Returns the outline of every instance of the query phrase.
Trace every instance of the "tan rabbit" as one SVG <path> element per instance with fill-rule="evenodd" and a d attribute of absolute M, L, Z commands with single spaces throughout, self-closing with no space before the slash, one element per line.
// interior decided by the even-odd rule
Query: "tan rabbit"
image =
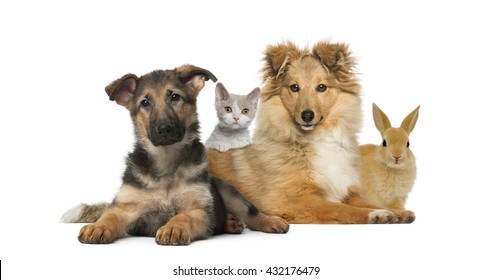
<path fill-rule="evenodd" d="M 373 116 L 375 124 L 381 134 L 383 141 L 380 146 L 369 144 L 360 146 L 361 166 L 360 174 L 361 184 L 361 196 L 368 202 L 380 207 L 396 209 L 405 209 L 405 204 L 408 194 L 412 190 L 416 177 L 416 165 L 415 158 L 412 152 L 409 148 L 409 135 L 414 128 L 418 118 L 420 105 L 404 119 L 399 128 L 392 127 L 388 118 L 384 112 L 378 108 L 376 104 L 373 104 Z"/>

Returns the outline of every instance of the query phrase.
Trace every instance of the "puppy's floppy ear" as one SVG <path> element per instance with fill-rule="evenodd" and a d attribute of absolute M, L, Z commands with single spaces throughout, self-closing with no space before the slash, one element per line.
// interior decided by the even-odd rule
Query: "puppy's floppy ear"
<path fill-rule="evenodd" d="M 119 105 L 127 107 L 129 104 L 129 102 L 134 95 L 139 79 L 136 75 L 129 73 L 118 79 L 114 81 L 107 86 L 106 86 L 105 90 L 108 95 L 110 100 L 113 101 L 115 100 Z"/>
<path fill-rule="evenodd" d="M 270 78 L 276 79 L 284 73 L 286 66 L 293 56 L 294 54 L 299 53 L 297 46 L 291 42 L 284 42 L 286 43 L 275 45 L 268 45 L 264 53 L 264 57 L 263 60 L 265 64 L 262 70 L 263 76 L 263 81 L 266 82 Z"/>
<path fill-rule="evenodd" d="M 342 72 L 346 74 L 350 73 L 354 65 L 354 60 L 351 55 L 348 49 L 348 46 L 344 44 L 334 44 L 323 41 L 319 41 L 313 48 L 312 51 L 313 55 L 319 59 L 323 64 L 331 73 Z"/>
<path fill-rule="evenodd" d="M 205 69 L 188 64 L 175 68 L 174 71 L 182 83 L 188 86 L 197 93 L 204 87 L 206 81 L 210 79 L 215 83 L 218 79 L 209 71 Z"/>

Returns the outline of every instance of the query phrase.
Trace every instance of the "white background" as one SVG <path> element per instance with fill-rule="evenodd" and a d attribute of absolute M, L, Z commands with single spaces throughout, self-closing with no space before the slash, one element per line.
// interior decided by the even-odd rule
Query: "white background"
<path fill-rule="evenodd" d="M 8 1 L 0 3 L 0 126 L 1 132 L 0 257 L 4 279 L 223 279 L 227 277 L 176 277 L 171 272 L 176 267 L 224 267 L 265 269 L 270 266 L 320 266 L 320 276 L 289 277 L 293 279 L 453 279 L 489 279 L 490 236 L 488 203 L 490 194 L 489 85 L 491 54 L 489 8 L 477 1 L 316 1 L 194 1 Z M 133 136 L 129 115 L 125 109 L 108 100 L 104 86 L 128 72 L 141 75 L 156 69 L 170 69 L 187 62 L 211 70 L 230 92 L 244 94 L 261 85 L 259 75 L 263 50 L 268 45 L 291 39 L 301 46 L 311 46 L 320 39 L 348 43 L 359 62 L 365 124 L 360 136 L 360 143 L 377 143 L 381 141 L 371 118 L 371 103 L 376 102 L 397 125 L 416 105 L 421 105 L 420 117 L 411 138 L 412 148 L 417 158 L 418 178 L 407 205 L 417 216 L 416 223 L 408 225 L 293 225 L 289 234 L 279 236 L 247 231 L 241 236 L 223 235 L 185 247 L 160 247 L 150 238 L 128 238 L 107 246 L 82 245 L 76 239 L 80 225 L 57 223 L 63 212 L 80 202 L 110 201 L 119 187 L 125 156 L 132 146 Z M 215 126 L 214 83 L 208 82 L 198 98 L 203 141 Z M 264 275 L 236 279 L 289 279 Z"/>

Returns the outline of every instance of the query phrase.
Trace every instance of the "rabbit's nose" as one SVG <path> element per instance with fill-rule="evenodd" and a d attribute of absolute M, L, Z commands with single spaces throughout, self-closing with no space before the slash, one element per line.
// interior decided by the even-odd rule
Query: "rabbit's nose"
<path fill-rule="evenodd" d="M 396 164 L 399 163 L 399 159 L 403 156 L 397 156 L 393 155 L 393 157 L 395 161 Z"/>

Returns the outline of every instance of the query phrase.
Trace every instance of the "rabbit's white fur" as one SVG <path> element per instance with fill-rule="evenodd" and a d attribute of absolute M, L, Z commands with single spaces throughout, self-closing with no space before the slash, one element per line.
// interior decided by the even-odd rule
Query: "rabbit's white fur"
<path fill-rule="evenodd" d="M 361 182 L 361 187 L 360 192 L 363 199 L 370 203 L 380 207 L 396 209 L 405 209 L 405 204 L 409 193 L 412 189 L 416 178 L 416 165 L 415 158 L 409 147 L 409 135 L 413 130 L 419 115 L 419 106 L 414 110 L 404 119 L 399 128 L 392 127 L 390 121 L 383 111 L 378 108 L 376 104 L 373 104 L 373 116 L 375 124 L 381 134 L 383 141 L 379 146 L 371 144 L 363 145 L 359 148 L 361 160 L 360 176 Z"/>

